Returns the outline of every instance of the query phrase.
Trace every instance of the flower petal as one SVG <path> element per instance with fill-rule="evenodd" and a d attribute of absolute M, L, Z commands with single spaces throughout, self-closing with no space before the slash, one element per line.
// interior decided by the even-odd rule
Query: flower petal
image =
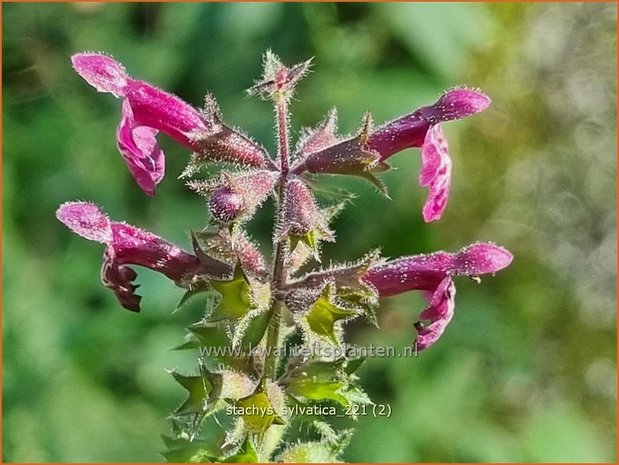
<path fill-rule="evenodd" d="M 489 96 L 478 90 L 463 88 L 455 88 L 445 92 L 438 101 L 432 107 L 435 112 L 435 117 L 440 121 L 445 121 L 461 119 L 483 111 L 489 107 L 492 102 Z"/>
<path fill-rule="evenodd" d="M 440 125 L 435 125 L 427 131 L 421 153 L 422 165 L 419 177 L 419 185 L 428 187 L 429 191 L 427 199 L 423 208 L 423 215 L 425 222 L 439 220 L 447 204 L 450 189 L 452 164 L 448 149 L 448 145 Z"/>
<path fill-rule="evenodd" d="M 132 283 L 137 277 L 137 273 L 131 268 L 124 266 L 119 266 L 114 259 L 115 254 L 113 249 L 107 249 L 104 255 L 104 262 L 101 271 L 101 279 L 103 284 L 114 292 L 119 302 L 123 308 L 135 312 L 140 312 L 140 302 L 142 297 L 134 293 L 138 286 Z"/>
<path fill-rule="evenodd" d="M 101 92 L 105 92 L 113 94 L 117 98 L 124 96 L 128 77 L 124 67 L 119 63 L 110 57 L 102 54 L 92 53 L 79 53 L 71 57 L 73 67 L 78 74 L 92 86 Z"/>
<path fill-rule="evenodd" d="M 364 274 L 363 280 L 375 287 L 382 298 L 414 290 L 433 290 L 445 277 L 462 275 L 476 277 L 485 274 L 494 273 L 506 267 L 511 263 L 513 256 L 508 250 L 491 243 L 474 243 L 455 253 L 440 252 L 403 257 L 372 267 Z"/>
<path fill-rule="evenodd" d="M 414 290 L 433 290 L 447 275 L 446 270 L 451 262 L 451 255 L 444 252 L 438 252 L 434 254 L 404 257 L 373 267 L 367 271 L 362 278 L 376 289 L 381 297 L 387 297 Z"/>
<path fill-rule="evenodd" d="M 417 332 L 417 336 L 415 342 L 417 350 L 421 351 L 429 347 L 437 341 L 444 332 L 446 327 L 451 320 L 454 314 L 455 298 L 456 289 L 451 279 L 447 277 L 441 281 L 434 292 L 430 296 L 428 306 L 423 310 L 419 316 L 420 320 L 430 320 L 430 324 L 426 326 L 423 322 L 419 321 L 415 323 L 415 328 Z"/>
<path fill-rule="evenodd" d="M 462 249 L 454 258 L 454 266 L 452 273 L 456 275 L 478 276 L 480 275 L 494 273 L 509 266 L 513 259 L 513 255 L 506 249 L 492 243 L 474 243 Z"/>
<path fill-rule="evenodd" d="M 156 235 L 125 223 L 113 222 L 97 207 L 92 204 L 84 202 L 75 202 L 62 205 L 57 212 L 57 218 L 73 231 L 87 239 L 105 243 L 107 247 L 104 257 L 104 263 L 101 274 L 103 283 L 114 291 L 123 306 L 133 311 L 139 311 L 139 297 L 134 294 L 136 286 L 131 283 L 137 276 L 133 270 L 124 265 L 139 265 L 161 273 L 181 286 L 185 287 L 196 278 L 217 277 L 222 274 L 222 266 L 226 269 L 226 265 L 214 259 L 205 261 Z"/>
<path fill-rule="evenodd" d="M 84 238 L 102 243 L 110 243 L 112 239 L 112 232 L 111 223 L 108 217 L 95 204 L 84 202 L 67 202 L 60 206 L 56 213 L 57 219 L 67 226 L 71 230 Z"/>
<path fill-rule="evenodd" d="M 125 96 L 131 107 L 137 125 L 150 127 L 161 131 L 179 143 L 193 150 L 200 151 L 200 145 L 197 141 L 198 134 L 206 132 L 207 128 L 203 119 L 196 109 L 175 95 L 166 92 L 142 81 L 129 79 Z"/>
<path fill-rule="evenodd" d="M 202 266 L 198 258 L 156 235 L 125 223 L 112 223 L 113 240 L 109 246 L 115 250 L 115 261 L 119 264 L 130 264 L 139 265 L 161 273 L 175 281 L 181 280 L 183 277 L 193 275 L 202 272 L 206 274 L 206 270 L 201 270 Z"/>
<path fill-rule="evenodd" d="M 163 179 L 165 172 L 165 157 L 155 138 L 158 131 L 150 127 L 136 125 L 132 108 L 128 102 L 124 100 L 122 108 L 122 117 L 117 132 L 117 139 L 118 147 L 135 181 L 144 192 L 151 196 L 155 194 L 155 186 Z"/>

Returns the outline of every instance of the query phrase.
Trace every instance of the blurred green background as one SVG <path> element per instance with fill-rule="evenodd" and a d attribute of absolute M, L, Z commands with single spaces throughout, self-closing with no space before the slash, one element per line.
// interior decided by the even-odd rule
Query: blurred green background
<path fill-rule="evenodd" d="M 273 145 L 272 111 L 267 104 L 242 94 L 260 73 L 261 54 L 270 47 L 289 64 L 315 56 L 314 72 L 300 85 L 294 110 L 293 131 L 316 123 L 334 105 L 339 109 L 341 132 L 353 131 L 367 109 L 380 123 L 433 101 L 444 88 L 460 84 L 483 88 L 494 100 L 493 108 L 478 116 L 446 126 L 454 161 L 453 193 L 443 221 L 426 225 L 419 214 L 426 191 L 417 186 L 419 155 L 411 150 L 392 158 L 395 169 L 383 176 L 394 200 L 389 202 L 360 181 L 332 177 L 326 182 L 357 192 L 360 198 L 336 220 L 339 244 L 325 248 L 329 258 L 354 260 L 370 248 L 381 247 L 387 256 L 456 249 L 475 240 L 492 240 L 509 248 L 516 257 L 511 267 L 478 286 L 465 279 L 459 280 L 456 315 L 441 342 L 416 359 L 371 359 L 361 369 L 362 384 L 376 402 L 392 404 L 391 419 L 362 417 L 345 458 L 350 461 L 615 461 L 616 433 L 616 6 L 612 4 L 251 4 L 3 4 L 3 462 L 162 461 L 160 434 L 168 431 L 164 417 L 185 395 L 163 368 L 192 369 L 193 354 L 169 351 L 183 339 L 183 326 L 198 318 L 199 308 L 173 316 L 169 313 L 182 293 L 162 276 L 140 269 L 144 311 L 138 315 L 122 310 L 99 281 L 102 247 L 73 235 L 53 217 L 58 204 L 72 199 L 91 200 L 103 206 L 113 218 L 139 225 L 188 247 L 188 228 L 200 228 L 206 220 L 203 201 L 175 180 L 187 161 L 187 152 L 161 137 L 169 166 L 156 198 L 148 198 L 135 186 L 114 146 L 120 103 L 91 89 L 70 68 L 69 55 L 84 50 L 106 51 L 124 63 L 130 72 L 199 105 L 208 90 L 218 98 L 227 121 L 242 127 L 271 149 Z M 411 294 L 385 300 L 379 314 L 380 331 L 362 324 L 350 325 L 350 339 L 360 344 L 410 345 L 421 297 Z M 269 253 L 271 214 L 269 207 L 250 227 Z"/>

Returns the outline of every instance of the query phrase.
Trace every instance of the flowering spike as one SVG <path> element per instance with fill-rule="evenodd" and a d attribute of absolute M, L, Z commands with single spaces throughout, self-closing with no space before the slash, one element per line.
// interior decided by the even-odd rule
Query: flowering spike
<path fill-rule="evenodd" d="M 447 121 L 459 119 L 479 113 L 487 109 L 492 103 L 491 99 L 481 91 L 467 88 L 455 88 L 447 91 L 441 96 L 437 103 L 433 106 L 436 112 L 436 117 L 441 121 Z"/>
<path fill-rule="evenodd" d="M 208 233 L 202 232 L 193 234 L 195 239 L 199 244 L 199 247 L 207 254 L 233 266 L 238 262 L 245 273 L 260 281 L 268 281 L 270 275 L 263 255 L 257 247 L 243 231 L 231 233 L 228 228 L 222 228 L 216 233 Z"/>
<path fill-rule="evenodd" d="M 414 147 L 422 147 L 427 131 L 433 126 L 439 123 L 464 118 L 485 110 L 491 103 L 490 98 L 478 91 L 463 89 L 456 89 L 445 92 L 433 105 L 422 107 L 415 111 L 385 124 L 375 130 L 371 136 L 369 145 L 380 154 L 381 160 L 385 160 L 391 156 L 407 148 Z"/>
<path fill-rule="evenodd" d="M 239 194 L 234 191 L 228 186 L 224 185 L 214 190 L 209 201 L 209 208 L 211 213 L 215 219 L 223 223 L 233 222 L 241 213 L 243 205 L 243 200 Z"/>
<path fill-rule="evenodd" d="M 264 56 L 264 73 L 248 92 L 273 101 L 278 160 L 271 160 L 266 150 L 241 131 L 225 123 L 214 97 L 207 95 L 201 112 L 173 95 L 130 77 L 120 63 L 102 54 L 88 53 L 72 56 L 74 69 L 93 87 L 122 99 L 122 117 L 117 131 L 118 147 L 138 186 L 151 196 L 164 175 L 165 157 L 155 138 L 161 131 L 194 152 L 182 178 L 206 172 L 206 179 L 191 179 L 187 185 L 206 197 L 210 216 L 207 228 L 191 234 L 193 252 L 187 252 L 159 237 L 128 224 L 111 221 L 97 206 L 82 201 L 61 205 L 56 216 L 75 233 L 106 245 L 101 276 L 103 283 L 115 293 L 123 308 L 140 311 L 134 264 L 160 272 L 186 290 L 176 309 L 196 295 L 206 297 L 201 321 L 189 327 L 185 342 L 176 349 L 199 349 L 198 374 L 189 377 L 171 372 L 190 395 L 172 417 L 174 436 L 165 438 L 168 461 L 186 462 L 329 461 L 337 461 L 350 436 L 350 430 L 337 432 L 326 417 L 308 422 L 316 434 L 309 443 L 303 438 L 296 445 L 282 443 L 288 420 L 295 426 L 299 417 L 285 406 L 313 407 L 318 403 L 338 403 L 354 412 L 371 400 L 355 383 L 360 359 L 337 355 L 332 349 L 345 349 L 344 323 L 363 315 L 378 328 L 378 299 L 414 290 L 421 291 L 427 303 L 415 323 L 415 350 L 425 350 L 441 338 L 455 312 L 455 276 L 466 276 L 478 283 L 482 274 L 493 274 L 511 264 L 511 252 L 491 243 L 474 243 L 455 253 L 442 252 L 384 260 L 376 250 L 355 262 L 298 273 L 311 257 L 320 262 L 319 241 L 336 239 L 328 224 L 347 201 L 338 188 L 320 190 L 309 173 L 351 175 L 365 178 L 386 193 L 377 173 L 389 169 L 388 158 L 409 147 L 421 148 L 419 184 L 429 190 L 422 212 L 426 222 L 441 218 L 450 190 L 452 163 L 441 124 L 482 112 L 491 102 L 481 91 L 459 88 L 446 91 L 436 102 L 375 128 L 370 113 L 366 113 L 356 135 L 337 136 L 337 114 L 334 108 L 315 129 L 304 129 L 291 154 L 289 103 L 296 85 L 309 69 L 311 60 L 287 68 L 269 49 Z M 274 194 L 277 220 L 273 232 L 273 261 L 269 265 L 258 247 L 250 239 L 244 226 L 260 205 Z M 341 202 L 323 209 L 318 206 L 313 189 Z M 226 434 L 202 435 L 201 428 L 213 420 Z M 228 418 L 210 416 L 225 409 Z"/>
<path fill-rule="evenodd" d="M 371 149 L 367 142 L 370 140 L 373 123 L 370 113 L 366 113 L 363 118 L 361 127 L 356 136 L 345 140 L 334 138 L 332 144 L 313 152 L 301 152 L 292 170 L 296 175 L 304 172 L 355 175 L 363 177 L 375 185 L 379 191 L 386 195 L 386 189 L 383 183 L 375 177 L 374 173 L 388 169 L 388 165 L 380 162 L 380 155 Z"/>
<path fill-rule="evenodd" d="M 491 243 L 477 242 L 464 248 L 453 257 L 453 266 L 452 271 L 454 275 L 475 277 L 485 274 L 493 274 L 510 265 L 513 259 L 513 255 L 506 249 Z"/>

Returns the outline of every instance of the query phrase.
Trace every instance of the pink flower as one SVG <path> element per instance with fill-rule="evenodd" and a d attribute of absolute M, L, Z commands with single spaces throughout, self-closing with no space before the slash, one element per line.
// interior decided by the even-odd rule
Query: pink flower
<path fill-rule="evenodd" d="M 372 179 L 372 173 L 386 168 L 385 161 L 393 155 L 405 149 L 413 147 L 421 148 L 422 166 L 419 178 L 420 185 L 428 187 L 429 191 L 423 210 L 423 217 L 426 222 L 438 220 L 446 207 L 451 181 L 451 159 L 449 155 L 447 142 L 443 134 L 440 123 L 464 118 L 485 110 L 491 103 L 491 99 L 480 91 L 461 88 L 447 91 L 433 105 L 420 108 L 414 112 L 387 123 L 375 129 L 364 128 L 358 136 L 344 140 L 339 139 L 333 134 L 334 124 L 324 124 L 331 143 L 327 146 L 320 146 L 319 150 L 306 150 L 299 154 L 300 162 L 293 167 L 293 172 L 299 174 L 303 172 L 345 174 L 356 174 Z M 325 129 L 316 132 L 322 135 Z"/>
<path fill-rule="evenodd" d="M 455 288 L 451 277 L 456 276 L 467 276 L 476 278 L 484 274 L 492 274 L 508 266 L 513 258 L 512 254 L 502 247 L 489 243 L 474 243 L 455 253 L 437 252 L 432 254 L 404 257 L 373 267 L 364 274 L 363 280 L 375 288 L 381 297 L 391 296 L 413 290 L 424 290 L 429 304 L 421 313 L 415 325 L 417 332 L 416 346 L 419 351 L 427 348 L 439 339 L 453 315 L 455 292 Z M 426 326 L 421 320 L 430 320 Z"/>
<path fill-rule="evenodd" d="M 154 195 L 156 186 L 163 178 L 165 169 L 164 154 L 154 138 L 160 130 L 181 144 L 193 150 L 199 150 L 200 146 L 194 135 L 207 131 L 207 127 L 199 112 L 179 98 L 142 81 L 132 79 L 121 64 L 106 55 L 91 53 L 80 53 L 72 57 L 73 66 L 77 73 L 100 92 L 106 92 L 123 99 L 121 122 L 117 132 L 118 147 L 130 171 L 140 188 L 149 195 Z"/>
<path fill-rule="evenodd" d="M 135 294 L 136 287 L 133 283 L 137 276 L 136 272 L 125 265 L 139 265 L 161 273 L 175 282 L 189 282 L 193 277 L 202 275 L 221 276 L 231 272 L 231 267 L 214 259 L 203 260 L 189 253 L 153 234 L 124 223 L 110 221 L 106 214 L 93 204 L 84 202 L 69 202 L 60 206 L 56 213 L 57 218 L 75 233 L 87 239 L 107 244 L 101 275 L 104 285 L 113 290 L 122 306 L 128 310 L 139 312 L 141 297 Z"/>

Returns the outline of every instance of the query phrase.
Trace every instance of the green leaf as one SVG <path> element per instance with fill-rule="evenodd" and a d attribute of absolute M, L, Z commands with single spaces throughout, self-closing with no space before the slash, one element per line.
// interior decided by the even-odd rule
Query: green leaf
<path fill-rule="evenodd" d="M 227 347 L 230 341 L 223 327 L 212 323 L 199 323 L 188 327 L 187 329 L 191 334 L 195 336 L 200 345 L 204 347 Z"/>
<path fill-rule="evenodd" d="M 304 235 L 300 236 L 292 235 L 290 237 L 290 251 L 294 250 L 299 242 L 305 243 L 309 249 L 313 251 L 317 251 L 319 238 L 319 233 L 314 229 L 312 229 Z"/>
<path fill-rule="evenodd" d="M 350 375 L 359 369 L 360 366 L 365 362 L 366 358 L 367 357 L 360 357 L 356 358 L 347 360 L 347 362 L 344 368 L 344 371 L 349 375 Z"/>
<path fill-rule="evenodd" d="M 252 433 L 263 433 L 273 424 L 285 424 L 284 420 L 278 415 L 266 393 L 259 387 L 256 392 L 249 396 L 235 401 L 227 400 L 238 409 L 245 425 L 248 431 Z"/>
<path fill-rule="evenodd" d="M 306 379 L 296 381 L 289 386 L 288 393 L 296 397 L 300 397 L 311 400 L 332 400 L 344 406 L 350 405 L 349 400 L 338 392 L 346 385 L 342 381 L 322 382 L 315 382 L 310 379 Z"/>
<path fill-rule="evenodd" d="M 173 311 L 173 315 L 174 314 L 181 310 L 184 305 L 195 296 L 208 290 L 208 285 L 202 285 L 191 289 L 187 290 L 176 305 Z"/>
<path fill-rule="evenodd" d="M 198 323 L 187 328 L 190 332 L 192 339 L 177 347 L 176 350 L 181 350 L 196 347 L 201 347 L 205 348 L 202 358 L 209 369 L 214 370 L 220 368 L 222 364 L 234 369 L 248 373 L 254 373 L 251 357 L 239 355 L 235 356 L 230 347 L 231 342 L 228 337 L 224 328 L 220 325 L 212 323 Z"/>
<path fill-rule="evenodd" d="M 272 314 L 270 309 L 259 314 L 253 318 L 251 320 L 244 330 L 240 346 L 243 350 L 252 349 L 258 346 L 267 330 Z"/>
<path fill-rule="evenodd" d="M 167 462 L 180 463 L 194 463 L 215 462 L 221 453 L 221 447 L 226 438 L 225 430 L 219 425 L 218 420 L 211 416 L 202 425 L 202 434 L 198 437 L 194 437 L 190 430 L 195 430 L 194 418 L 189 418 L 187 423 L 175 417 L 170 418 L 172 429 L 175 432 L 173 436 L 161 435 L 167 451 L 161 452 Z"/>
<path fill-rule="evenodd" d="M 189 395 L 185 402 L 174 412 L 180 415 L 201 412 L 206 412 L 212 403 L 208 402 L 209 396 L 214 389 L 213 379 L 207 379 L 207 376 L 200 375 L 192 376 L 186 376 L 174 371 L 171 373 L 175 380 L 188 391 Z"/>
<path fill-rule="evenodd" d="M 368 288 L 359 287 L 353 288 L 349 287 L 340 289 L 338 288 L 337 297 L 344 301 L 349 303 L 356 308 L 358 308 L 363 311 L 368 321 L 377 328 L 379 327 L 376 312 L 377 307 L 378 309 L 378 301 L 373 291 Z"/>
<path fill-rule="evenodd" d="M 256 450 L 252 442 L 248 435 L 238 451 L 234 454 L 222 460 L 222 463 L 258 463 L 258 455 Z"/>
<path fill-rule="evenodd" d="M 199 440 L 189 441 L 188 439 L 176 438 L 172 438 L 168 436 L 162 436 L 167 450 L 161 453 L 168 463 L 213 463 L 219 452 L 219 447 L 209 441 Z"/>
<path fill-rule="evenodd" d="M 286 392 L 296 398 L 315 400 L 332 400 L 346 406 L 350 404 L 346 397 L 342 396 L 339 391 L 346 386 L 346 382 L 341 375 L 341 368 L 345 360 L 341 359 L 334 361 L 311 361 L 305 364 L 295 368 L 286 381 L 287 387 Z"/>
<path fill-rule="evenodd" d="M 330 339 L 334 344 L 338 342 L 334 330 L 334 326 L 337 321 L 351 317 L 356 315 L 356 312 L 333 302 L 333 285 L 326 286 L 319 298 L 311 305 L 305 317 L 311 330 L 318 335 Z"/>
<path fill-rule="evenodd" d="M 220 294 L 222 298 L 219 304 L 210 317 L 210 321 L 220 321 L 226 319 L 236 320 L 241 318 L 246 315 L 253 306 L 253 302 L 251 294 L 251 287 L 241 267 L 237 265 L 232 280 L 226 281 L 212 281 L 211 286 Z"/>
<path fill-rule="evenodd" d="M 359 388 L 354 385 L 350 375 L 362 363 L 357 359 L 352 360 L 352 366 L 348 366 L 346 359 L 341 358 L 334 361 L 311 361 L 296 367 L 284 378 L 283 382 L 286 386 L 286 393 L 299 400 L 314 400 L 318 401 L 329 400 L 335 401 L 344 406 L 348 406 L 354 403 L 371 403 L 369 397 Z"/>
<path fill-rule="evenodd" d="M 316 441 L 311 442 L 300 443 L 290 447 L 280 454 L 278 461 L 285 463 L 331 463 L 339 461 L 335 452 L 332 447 L 324 443 Z"/>

